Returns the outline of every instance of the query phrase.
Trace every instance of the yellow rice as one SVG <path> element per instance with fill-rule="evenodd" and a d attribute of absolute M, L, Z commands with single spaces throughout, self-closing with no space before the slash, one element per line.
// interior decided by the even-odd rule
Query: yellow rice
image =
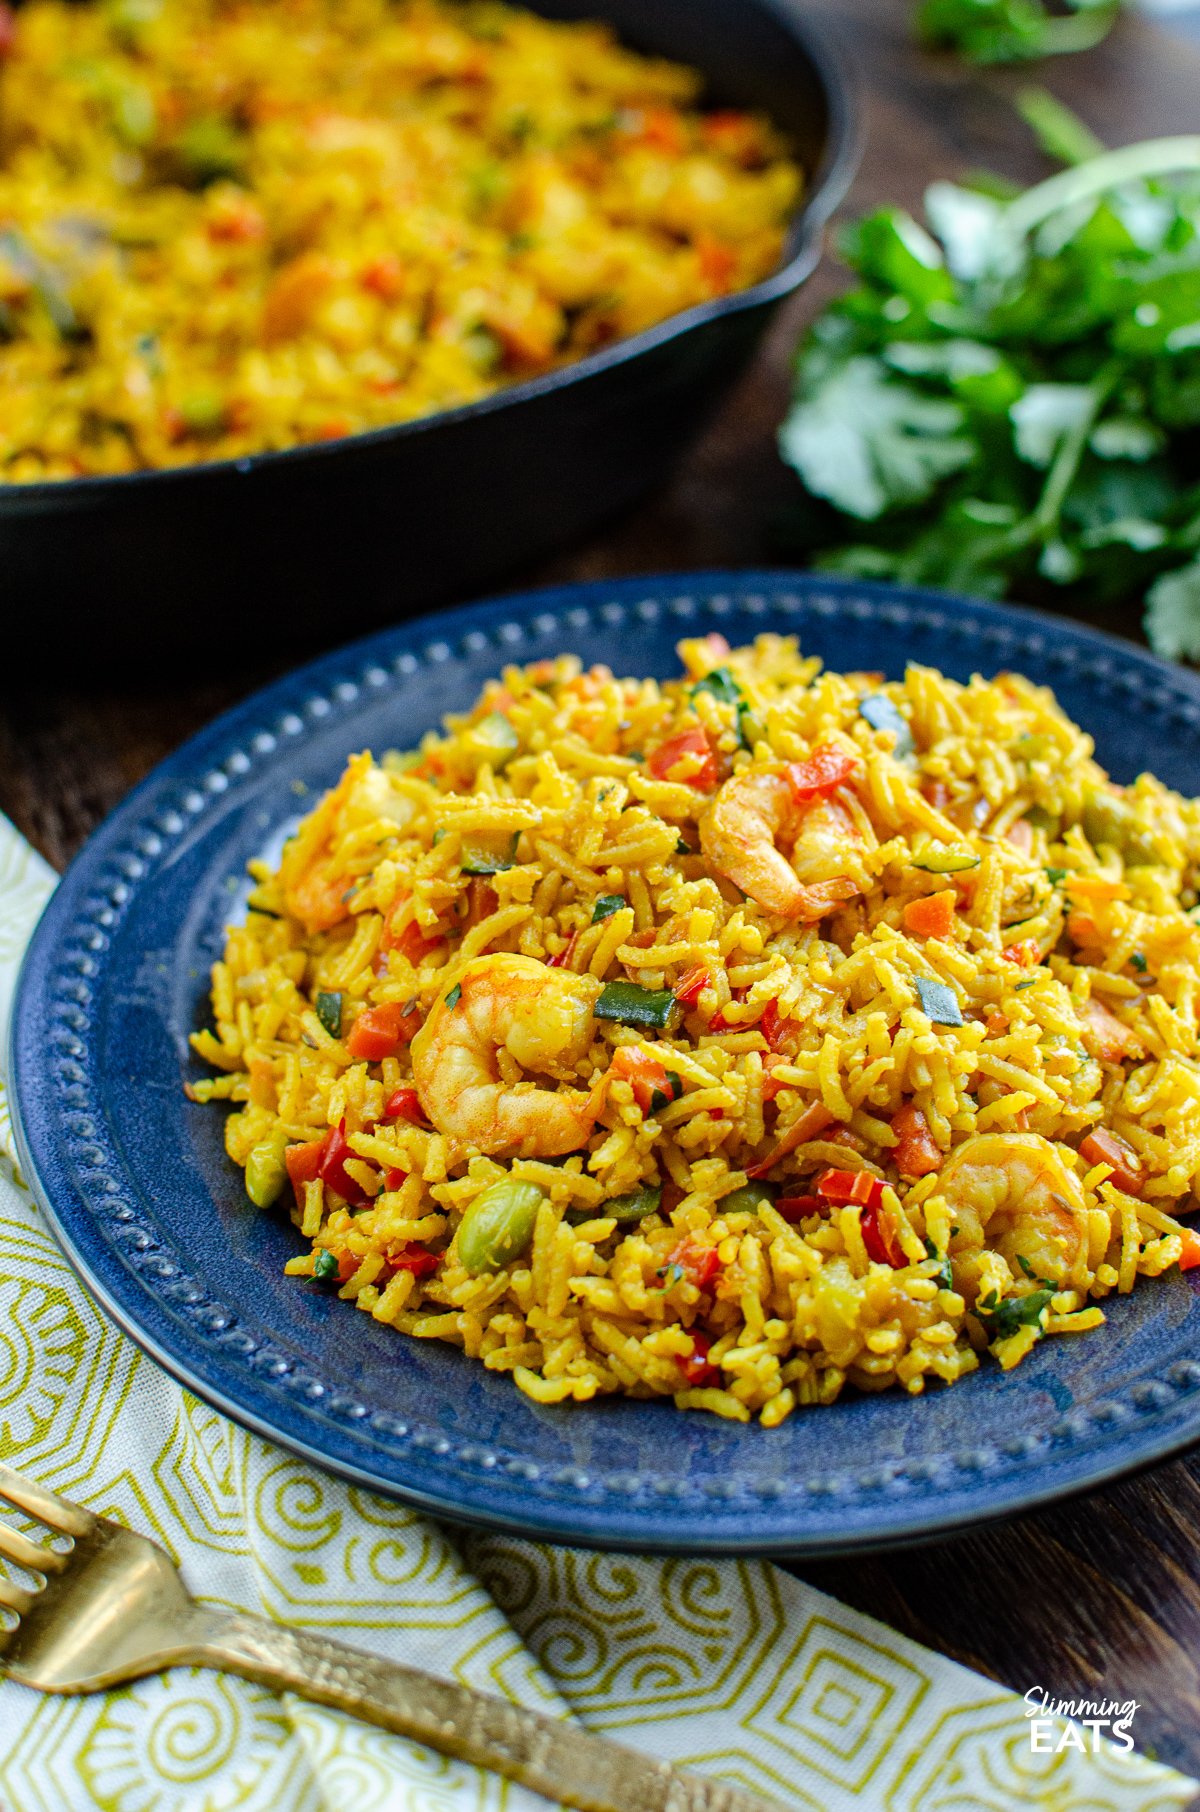
<path fill-rule="evenodd" d="M 1200 1172 L 1200 933 L 1195 922 L 1200 809 L 1148 776 L 1114 788 L 1051 695 L 1016 675 L 962 685 L 915 665 L 901 683 L 824 671 L 789 640 L 767 636 L 731 653 L 715 637 L 681 644 L 685 678 L 665 683 L 582 670 L 572 656 L 509 671 L 411 756 L 359 757 L 286 847 L 279 869 L 257 864 L 250 910 L 212 973 L 213 1027 L 192 1041 L 217 1076 L 192 1086 L 196 1099 L 234 1103 L 225 1136 L 234 1163 L 275 1152 L 297 1148 L 344 1126 L 353 1208 L 319 1175 L 282 1190 L 306 1241 L 287 1269 L 300 1279 L 327 1273 L 345 1299 L 411 1337 L 446 1339 L 546 1404 L 625 1392 L 775 1426 L 798 1406 L 831 1403 L 843 1389 L 954 1383 L 989 1349 L 1008 1368 L 1046 1336 L 1097 1327 L 1106 1297 L 1200 1256 L 1200 1241 L 1173 1216 L 1192 1210 Z M 387 1007 L 445 1027 L 466 981 L 482 988 L 502 952 L 534 959 L 532 997 L 619 982 L 689 995 L 662 1030 L 596 1018 L 566 1072 L 526 1072 L 508 1050 L 486 1054 L 506 1100 L 594 1089 L 598 1117 L 574 1154 L 483 1153 L 472 1144 L 464 1110 L 385 1119 L 385 1105 L 412 1080 L 412 1045 L 366 1062 L 346 1047 L 362 1012 Z M 752 775 L 811 774 L 814 752 L 832 750 L 846 772 L 831 795 L 851 827 L 837 862 L 841 898 L 812 923 L 764 910 L 706 857 L 714 795 Z M 541 1192 L 529 1240 L 505 1266 L 467 1272 L 457 1250 L 463 1217 L 486 1189 L 507 1179 Z M 712 763 L 682 755 L 663 777 L 662 745 L 703 728 Z M 606 1204 L 661 1187 L 643 1220 L 615 1225 Z M 629 1078 L 656 1059 L 677 1082 L 647 1102 Z M 1030 1154 L 1052 1192 L 1026 1193 L 1021 1165 Z M 1098 1134 L 1126 1154 L 1115 1166 L 1089 1142 Z M 766 1179 L 755 1201 L 742 1193 L 756 1164 Z"/>
<path fill-rule="evenodd" d="M 767 121 L 743 113 L 700 111 L 697 73 L 623 49 L 603 25 L 557 23 L 489 0 L 130 0 L 30 0 L 16 12 L 0 8 L 0 479 L 35 481 L 233 457 L 356 433 L 480 399 L 503 385 L 558 367 L 712 296 L 751 285 L 776 267 L 801 176 Z"/>

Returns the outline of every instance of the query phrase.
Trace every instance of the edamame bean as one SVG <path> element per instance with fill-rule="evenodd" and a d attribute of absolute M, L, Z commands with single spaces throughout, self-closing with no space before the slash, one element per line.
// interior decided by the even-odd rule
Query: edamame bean
<path fill-rule="evenodd" d="M 245 1190 L 251 1201 L 260 1208 L 268 1208 L 279 1198 L 288 1180 L 285 1157 L 288 1141 L 286 1133 L 280 1130 L 254 1145 L 249 1152 L 245 1167 Z"/>
<path fill-rule="evenodd" d="M 457 1246 L 459 1260 L 465 1270 L 473 1276 L 506 1268 L 524 1252 L 531 1242 L 538 1209 L 548 1197 L 535 1186 L 506 1178 L 488 1187 L 468 1207 L 459 1226 Z"/>

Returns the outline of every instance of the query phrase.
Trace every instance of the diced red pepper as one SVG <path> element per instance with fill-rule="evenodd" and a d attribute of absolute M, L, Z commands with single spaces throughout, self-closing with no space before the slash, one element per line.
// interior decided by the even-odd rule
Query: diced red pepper
<path fill-rule="evenodd" d="M 719 766 L 716 754 L 703 727 L 697 724 L 687 728 L 654 750 L 647 759 L 647 769 L 654 778 L 664 780 L 669 778 L 674 767 L 687 758 L 699 758 L 700 764 L 696 771 L 688 775 L 685 783 L 700 790 L 709 790 L 714 787 L 719 776 Z"/>
<path fill-rule="evenodd" d="M 829 1204 L 814 1194 L 778 1197 L 773 1205 L 776 1211 L 790 1224 L 795 1224 L 812 1215 L 826 1212 Z"/>
<path fill-rule="evenodd" d="M 391 1167 L 384 1174 L 384 1187 L 386 1191 L 395 1191 L 401 1188 L 407 1178 L 409 1173 L 397 1167 Z"/>
<path fill-rule="evenodd" d="M 925 896 L 910 902 L 904 909 L 903 918 L 905 929 L 917 936 L 944 939 L 949 933 L 954 925 L 957 902 L 957 895 L 952 889 Z"/>
<path fill-rule="evenodd" d="M 12 53 L 16 40 L 17 24 L 14 11 L 7 4 L 0 4 L 0 61 Z"/>
<path fill-rule="evenodd" d="M 710 234 L 702 234 L 697 238 L 696 245 L 700 273 L 705 282 L 716 292 L 723 293 L 729 288 L 737 263 L 737 255 L 731 247 Z"/>
<path fill-rule="evenodd" d="M 1002 952 L 1003 958 L 1023 968 L 1029 968 L 1035 966 L 1040 962 L 1041 954 L 1038 944 L 1033 939 L 1025 939 L 1004 948 Z"/>
<path fill-rule="evenodd" d="M 569 962 L 578 939 L 578 932 L 572 932 L 563 950 L 557 954 L 547 959 L 547 967 L 563 967 Z"/>
<path fill-rule="evenodd" d="M 362 1262 L 361 1258 L 348 1251 L 344 1251 L 338 1255 L 338 1283 L 344 1283 L 356 1272 Z"/>
<path fill-rule="evenodd" d="M 426 1247 L 411 1241 L 397 1253 L 389 1256 L 386 1262 L 392 1271 L 409 1271 L 418 1279 L 431 1275 L 437 1270 L 440 1262 L 440 1255 L 429 1251 Z"/>
<path fill-rule="evenodd" d="M 1112 1171 L 1111 1181 L 1125 1193 L 1136 1195 L 1140 1193 L 1145 1180 L 1141 1159 L 1127 1143 L 1107 1129 L 1097 1128 L 1082 1140 L 1079 1148 L 1080 1154 L 1088 1164 L 1105 1164 L 1110 1166 Z"/>
<path fill-rule="evenodd" d="M 346 1159 L 355 1157 L 345 1133 L 345 1118 L 343 1117 L 327 1136 L 319 1173 L 322 1181 L 351 1207 L 363 1206 L 369 1198 L 344 1168 Z"/>
<path fill-rule="evenodd" d="M 389 1097 L 383 1109 L 382 1120 L 387 1121 L 401 1119 L 417 1124 L 423 1124 L 426 1120 L 416 1088 L 405 1086 L 395 1090 Z"/>
<path fill-rule="evenodd" d="M 834 744 L 825 744 L 818 747 L 804 763 L 786 763 L 784 772 L 798 803 L 806 803 L 830 796 L 846 781 L 859 765 L 858 757 Z"/>
<path fill-rule="evenodd" d="M 879 1205 L 872 1202 L 862 1208 L 860 1215 L 860 1228 L 868 1257 L 874 1262 L 888 1265 L 894 1268 L 901 1268 L 905 1262 L 903 1254 L 894 1246 L 888 1229 L 884 1226 Z"/>
<path fill-rule="evenodd" d="M 1084 1023 L 1081 1039 L 1089 1052 L 1101 1061 L 1115 1064 L 1141 1049 L 1136 1034 L 1097 1000 L 1093 998 L 1076 1009 Z"/>
<path fill-rule="evenodd" d="M 285 1152 L 285 1164 L 298 1207 L 303 1208 L 306 1183 L 317 1179 L 321 1172 L 327 1141 L 324 1137 L 310 1142 L 289 1146 Z"/>
<path fill-rule="evenodd" d="M 677 1265 L 683 1270 L 686 1279 L 701 1291 L 709 1290 L 722 1269 L 721 1262 L 716 1247 L 698 1244 L 691 1236 L 687 1236 L 669 1255 L 667 1261 L 668 1266 Z"/>
<path fill-rule="evenodd" d="M 709 982 L 709 971 L 702 965 L 697 965 L 684 975 L 674 989 L 675 997 L 685 1008 L 691 1009 L 697 1004 L 700 994 Z"/>
<path fill-rule="evenodd" d="M 1200 1234 L 1190 1229 L 1185 1229 L 1181 1234 L 1181 1254 L 1179 1265 L 1181 1271 L 1188 1271 L 1200 1266 Z"/>
<path fill-rule="evenodd" d="M 723 1009 L 719 1009 L 709 1022 L 708 1028 L 710 1032 L 750 1029 L 727 1019 Z M 746 988 L 732 990 L 731 1000 L 739 1004 L 744 1001 L 748 993 Z"/>
<path fill-rule="evenodd" d="M 404 269 L 399 259 L 393 255 L 385 254 L 371 261 L 363 267 L 359 274 L 359 284 L 365 290 L 374 294 L 386 302 L 394 302 L 404 293 L 405 277 Z"/>
<path fill-rule="evenodd" d="M 834 1117 L 821 1102 L 813 1102 L 802 1113 L 766 1157 L 751 1166 L 745 1167 L 748 1178 L 759 1180 L 767 1176 L 777 1162 L 801 1145 L 815 1138 L 831 1124 Z"/>
<path fill-rule="evenodd" d="M 440 931 L 428 936 L 414 920 L 410 920 L 398 937 L 389 926 L 385 928 L 382 942 L 385 948 L 398 950 L 415 968 L 445 941 L 445 935 Z"/>
<path fill-rule="evenodd" d="M 788 1021 L 781 1016 L 777 1001 L 769 1000 L 764 1007 L 759 1024 L 759 1029 L 771 1050 L 776 1052 L 780 1050 Z"/>
<path fill-rule="evenodd" d="M 615 1052 L 607 1073 L 609 1077 L 626 1080 L 630 1083 L 636 1102 L 644 1113 L 651 1113 L 675 1098 L 677 1094 L 676 1087 L 663 1064 L 638 1045 L 621 1047 Z"/>
<path fill-rule="evenodd" d="M 704 1388 L 718 1385 L 721 1380 L 720 1369 L 709 1361 L 708 1356 L 713 1344 L 712 1337 L 699 1330 L 692 1330 L 693 1352 L 689 1357 L 679 1359 L 679 1364 L 689 1388 Z"/>
<path fill-rule="evenodd" d="M 386 1003 L 378 1007 L 365 1009 L 358 1017 L 346 1040 L 347 1051 L 356 1059 L 377 1062 L 396 1055 L 402 1047 L 411 1042 L 421 1024 L 421 1012 L 402 1003 Z"/>
<path fill-rule="evenodd" d="M 678 113 L 673 108 L 666 106 L 652 106 L 644 110 L 638 135 L 640 143 L 673 155 L 684 151 L 686 141 L 683 124 Z"/>
<path fill-rule="evenodd" d="M 901 1175 L 907 1177 L 920 1177 L 938 1170 L 943 1162 L 942 1153 L 932 1135 L 925 1115 L 910 1102 L 905 1104 L 891 1119 L 891 1128 L 899 1141 L 892 1154 Z"/>
<path fill-rule="evenodd" d="M 881 1201 L 884 1187 L 883 1181 L 866 1170 L 850 1171 L 830 1169 L 823 1173 L 816 1183 L 816 1193 L 827 1202 L 841 1205 L 850 1204 L 877 1207 Z"/>

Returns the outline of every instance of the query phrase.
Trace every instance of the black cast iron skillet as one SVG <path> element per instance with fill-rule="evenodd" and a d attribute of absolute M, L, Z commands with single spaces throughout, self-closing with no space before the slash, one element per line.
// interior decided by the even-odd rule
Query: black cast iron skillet
<path fill-rule="evenodd" d="M 777 305 L 807 279 L 819 260 L 823 228 L 848 184 L 856 156 L 853 110 L 843 64 L 806 20 L 803 0 L 523 0 L 542 14 L 564 19 L 604 16 L 630 45 L 699 67 L 708 79 L 707 103 L 763 109 L 790 135 L 808 176 L 780 268 L 752 289 L 704 303 L 570 366 L 459 409 L 329 443 L 179 469 L 0 488 L 0 603 L 7 640 L 59 656 L 153 660 L 272 643 L 340 642 L 369 625 L 465 595 L 581 536 L 655 485 L 746 364 Z"/>

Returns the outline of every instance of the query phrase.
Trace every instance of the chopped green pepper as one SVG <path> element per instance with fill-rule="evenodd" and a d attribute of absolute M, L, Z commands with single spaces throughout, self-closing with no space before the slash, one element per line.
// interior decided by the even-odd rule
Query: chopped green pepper
<path fill-rule="evenodd" d="M 619 1224 L 631 1224 L 639 1222 L 659 1209 L 662 1195 L 662 1186 L 647 1186 L 634 1192 L 609 1199 L 595 1209 L 572 1209 L 567 1217 L 576 1224 L 596 1218 L 612 1218 Z"/>
<path fill-rule="evenodd" d="M 630 982 L 616 981 L 606 985 L 595 1003 L 594 1014 L 598 1018 L 641 1027 L 650 1027 L 660 1030 L 669 1029 L 678 1019 L 681 1009 L 671 990 L 649 990 Z"/>
<path fill-rule="evenodd" d="M 477 847 L 464 847 L 460 859 L 461 872 L 475 876 L 484 876 L 505 872 L 513 867 L 520 833 L 515 831 L 509 839 L 506 854 L 501 854 Z"/>
<path fill-rule="evenodd" d="M 868 695 L 859 701 L 859 713 L 873 729 L 893 732 L 895 739 L 894 752 L 897 758 L 906 758 L 914 753 L 914 742 L 908 722 L 893 701 L 883 693 Z"/>
<path fill-rule="evenodd" d="M 493 711 L 463 731 L 460 741 L 463 749 L 478 765 L 488 764 L 495 770 L 503 768 L 519 748 L 519 736 L 509 720 L 501 712 Z"/>
<path fill-rule="evenodd" d="M 952 874 L 972 870 L 980 866 L 981 858 L 971 851 L 944 846 L 934 846 L 923 850 L 912 859 L 911 866 L 926 872 L 938 874 Z"/>
<path fill-rule="evenodd" d="M 268 1208 L 278 1199 L 287 1181 L 287 1173 L 284 1155 L 289 1141 L 285 1132 L 278 1130 L 271 1135 L 255 1144 L 248 1154 L 245 1169 L 245 1190 L 256 1207 Z"/>
<path fill-rule="evenodd" d="M 334 1038 L 340 1037 L 343 1005 L 343 994 L 339 991 L 318 991 L 315 998 L 315 1007 L 317 1016 L 326 1031 Z"/>
<path fill-rule="evenodd" d="M 775 1187 L 759 1182 L 750 1182 L 721 1198 L 717 1205 L 717 1212 L 721 1216 L 731 1213 L 756 1212 L 763 1203 L 773 1204 L 778 1192 Z"/>

